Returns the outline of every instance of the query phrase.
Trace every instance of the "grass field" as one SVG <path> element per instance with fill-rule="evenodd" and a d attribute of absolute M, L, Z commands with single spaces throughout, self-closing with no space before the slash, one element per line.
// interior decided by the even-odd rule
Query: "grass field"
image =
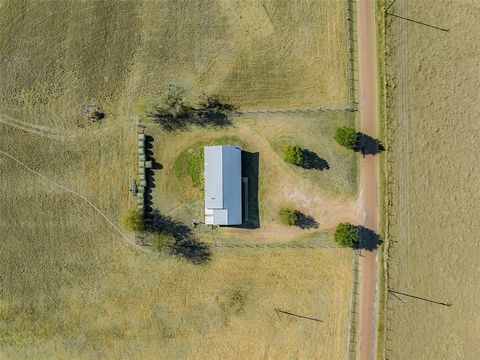
<path fill-rule="evenodd" d="M 75 127 L 82 122 L 80 115 L 83 106 L 92 103 L 103 109 L 108 116 L 118 119 L 130 117 L 137 104 L 158 96 L 169 83 L 177 83 L 187 88 L 193 99 L 204 91 L 221 94 L 239 108 L 317 108 L 321 107 L 346 108 L 347 104 L 345 1 L 299 1 L 282 4 L 272 1 L 172 1 L 19 1 L 1 0 L 0 5 L 0 82 L 0 112 L 29 123 L 65 128 Z"/>
<path fill-rule="evenodd" d="M 478 254 L 478 236 L 480 229 L 477 221 L 480 203 L 478 196 L 478 180 L 480 173 L 475 165 L 479 132 L 478 115 L 480 109 L 478 65 L 480 50 L 478 41 L 479 29 L 477 25 L 480 9 L 477 1 L 428 1 L 416 2 L 399 0 L 389 12 L 450 31 L 446 31 L 388 16 L 387 53 L 389 139 L 390 179 L 392 183 L 388 189 L 392 196 L 389 210 L 390 232 L 390 287 L 394 290 L 443 303 L 452 303 L 450 307 L 398 294 L 406 303 L 391 295 L 388 300 L 386 357 L 393 359 L 478 359 L 478 335 L 480 328 L 477 301 L 480 292 L 477 281 L 480 264 Z"/>
<path fill-rule="evenodd" d="M 332 248 L 248 248 L 228 249 L 212 248 L 212 260 L 200 266 L 170 257 L 137 251 L 103 218 L 99 211 L 117 226 L 123 213 L 135 203 L 128 196 L 128 184 L 136 172 L 136 137 L 134 123 L 143 105 L 156 101 L 169 83 L 183 85 L 193 102 L 202 92 L 219 93 L 238 109 L 347 108 L 346 1 L 300 1 L 285 3 L 270 1 L 0 1 L 0 149 L 46 178 L 27 170 L 2 152 L 0 156 L 0 231 L 0 359 L 150 359 L 312 358 L 333 359 L 346 357 L 348 304 L 351 280 L 351 251 Z M 232 229 L 221 235 L 223 239 L 285 242 L 311 235 L 331 244 L 331 233 L 284 228 L 275 224 L 278 208 L 287 202 L 314 216 L 322 229 L 332 227 L 338 214 L 353 206 L 356 193 L 356 158 L 332 142 L 334 126 L 353 123 L 352 114 L 342 112 L 280 113 L 232 115 L 233 126 L 219 130 L 196 128 L 169 136 L 150 123 L 147 130 L 154 138 L 152 153 L 164 167 L 155 171 L 154 206 L 189 223 L 201 201 L 201 193 L 184 174 L 192 165 L 184 151 L 227 135 L 259 156 L 259 198 L 272 207 L 259 207 L 261 226 L 248 235 L 249 229 Z M 330 170 L 304 170 L 283 163 L 280 150 L 286 142 L 297 142 L 328 161 Z M 96 105 L 105 111 L 106 119 L 91 125 L 81 115 L 84 105 Z M 320 322 L 276 313 L 275 308 L 324 321 Z M 219 234 L 200 234 L 210 244 Z"/>
<path fill-rule="evenodd" d="M 329 249 L 241 249 L 215 250 L 211 262 L 200 267 L 171 258 L 159 258 L 131 250 L 94 210 L 84 202 L 24 169 L 8 158 L 2 156 L 0 164 L 2 177 L 1 204 L 3 240 L 0 244 L 1 301 L 0 306 L 0 353 L 2 357 L 15 359 L 72 358 L 87 358 L 116 359 L 125 357 L 143 359 L 161 354 L 165 358 L 220 358 L 245 357 L 302 358 L 306 357 L 335 358 L 344 356 L 345 346 L 351 257 L 349 250 Z M 113 220 L 129 206 L 127 195 L 129 166 L 115 167 L 112 154 L 128 159 L 135 146 L 133 130 L 107 128 L 110 141 L 104 140 L 105 136 L 101 131 L 93 138 L 79 138 L 65 143 L 28 135 L 28 145 L 18 146 L 24 132 L 2 125 L 1 149 L 15 155 L 19 160 L 55 181 L 85 195 Z M 283 315 L 279 320 L 275 307 L 301 315 L 322 319 L 323 323 Z"/>

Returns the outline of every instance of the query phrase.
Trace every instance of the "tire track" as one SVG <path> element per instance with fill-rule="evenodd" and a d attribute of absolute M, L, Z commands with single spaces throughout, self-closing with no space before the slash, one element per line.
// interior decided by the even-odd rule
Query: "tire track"
<path fill-rule="evenodd" d="M 84 196 L 75 191 L 52 180 L 33 169 L 29 167 L 25 164 L 10 154 L 0 149 L 0 153 L 14 161 L 25 169 L 39 177 L 43 180 L 50 184 L 62 189 L 70 193 L 88 204 L 92 208 L 121 236 L 123 242 L 128 245 L 136 248 L 144 252 L 147 252 L 147 250 L 135 244 L 134 241 L 121 231 L 105 214 L 88 199 Z"/>
<path fill-rule="evenodd" d="M 56 140 L 62 139 L 63 137 L 57 130 L 43 126 L 27 123 L 3 114 L 0 114 L 0 123 L 34 135 L 45 137 Z"/>

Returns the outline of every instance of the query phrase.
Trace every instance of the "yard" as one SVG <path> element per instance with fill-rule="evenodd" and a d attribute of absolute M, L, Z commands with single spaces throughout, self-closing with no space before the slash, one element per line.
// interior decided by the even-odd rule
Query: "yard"
<path fill-rule="evenodd" d="M 259 114 L 235 116 L 230 127 L 219 129 L 194 127 L 189 131 L 170 133 L 162 131 L 158 126 L 149 125 L 146 130 L 153 138 L 153 155 L 163 169 L 155 172 L 155 182 L 152 192 L 152 205 L 163 213 L 190 223 L 194 219 L 203 219 L 203 146 L 217 144 L 241 145 L 242 149 L 254 155 L 244 160 L 244 166 L 254 162 L 254 173 L 245 168 L 244 175 L 251 175 L 250 188 L 252 195 L 258 194 L 258 199 L 250 199 L 249 203 L 258 206 L 248 212 L 255 217 L 248 228 L 224 228 L 214 231 L 199 227 L 198 231 L 204 239 L 244 241 L 269 242 L 286 241 L 301 237 L 318 235 L 322 230 L 331 229 L 340 221 L 357 220 L 360 216 L 360 208 L 356 200 L 357 180 L 355 155 L 337 144 L 333 138 L 336 127 L 343 125 L 353 125 L 353 115 L 345 112 L 319 112 L 311 114 Z M 318 168 L 308 169 L 286 163 L 283 159 L 284 144 L 299 144 L 327 163 Z M 313 218 L 317 224 L 310 229 L 290 228 L 279 224 L 277 211 L 286 206 L 290 206 Z"/>

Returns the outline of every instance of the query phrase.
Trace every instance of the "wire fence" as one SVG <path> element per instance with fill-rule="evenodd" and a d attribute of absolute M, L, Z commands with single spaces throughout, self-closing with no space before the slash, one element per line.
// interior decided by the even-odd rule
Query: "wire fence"
<path fill-rule="evenodd" d="M 357 16 L 355 4 L 354 0 L 347 0 L 347 5 L 346 22 L 348 38 L 347 46 L 348 58 L 348 76 L 349 111 L 358 111 L 357 94 L 357 85 L 358 81 L 357 70 L 357 33 L 356 28 L 357 20 Z M 355 360 L 357 355 L 358 333 L 359 316 L 358 312 L 359 304 L 359 271 L 360 251 L 356 249 L 352 261 L 352 289 L 350 302 L 349 313 L 348 340 L 347 344 L 348 348 L 347 357 L 348 360 Z"/>
<path fill-rule="evenodd" d="M 227 248 L 225 249 L 234 248 L 240 248 L 263 249 L 279 248 L 288 249 L 316 249 L 320 248 L 331 249 L 338 248 L 338 246 L 331 244 L 326 244 L 304 243 L 306 244 L 298 243 L 270 243 L 262 244 L 254 243 L 250 244 L 242 243 L 220 243 L 217 242 L 213 243 L 206 243 L 212 247 L 221 248 Z"/>
<path fill-rule="evenodd" d="M 348 93 L 349 111 L 358 111 L 357 96 L 357 88 L 356 84 L 358 83 L 357 68 L 357 42 L 356 33 L 357 35 L 356 26 L 357 18 L 355 4 L 353 0 L 347 0 L 347 7 L 346 22 L 348 39 L 347 44 L 348 50 L 347 48 L 348 64 L 347 71 Z"/>
<path fill-rule="evenodd" d="M 352 277 L 351 296 L 349 310 L 349 316 L 350 320 L 348 328 L 348 347 L 347 360 L 356 360 L 358 336 L 359 312 L 358 314 L 359 302 L 359 288 L 360 268 L 359 264 L 360 260 L 360 250 L 355 250 L 352 261 Z"/>

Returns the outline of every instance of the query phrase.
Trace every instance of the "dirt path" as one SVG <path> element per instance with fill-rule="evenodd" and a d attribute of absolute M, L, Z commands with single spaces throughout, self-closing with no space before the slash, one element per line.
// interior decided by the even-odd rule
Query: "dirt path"
<path fill-rule="evenodd" d="M 32 124 L 21 121 L 8 116 L 4 114 L 0 114 L 0 123 L 7 125 L 34 135 L 45 137 L 56 140 L 63 138 L 56 130 L 46 127 Z"/>
<path fill-rule="evenodd" d="M 375 9 L 373 0 L 357 0 L 357 19 L 359 63 L 360 107 L 361 131 L 371 136 L 377 138 L 377 104 L 376 71 L 376 50 Z M 376 312 L 377 264 L 377 251 L 363 251 L 360 266 L 360 308 L 358 354 L 358 359 L 375 359 Z M 361 197 L 365 214 L 364 226 L 374 231 L 378 231 L 378 162 L 376 156 L 366 156 L 361 163 Z"/>
<path fill-rule="evenodd" d="M 28 166 L 16 158 L 12 155 L 0 149 L 0 154 L 5 156 L 9 158 L 30 172 L 34 174 L 55 187 L 60 188 L 72 194 L 76 197 L 80 199 L 85 202 L 99 214 L 115 231 L 119 233 L 123 242 L 128 245 L 145 252 L 148 251 L 143 247 L 139 246 L 135 244 L 134 236 L 129 236 L 122 232 L 102 211 L 89 200 L 84 196 L 73 190 L 55 182 L 47 177 L 41 174 Z"/>

